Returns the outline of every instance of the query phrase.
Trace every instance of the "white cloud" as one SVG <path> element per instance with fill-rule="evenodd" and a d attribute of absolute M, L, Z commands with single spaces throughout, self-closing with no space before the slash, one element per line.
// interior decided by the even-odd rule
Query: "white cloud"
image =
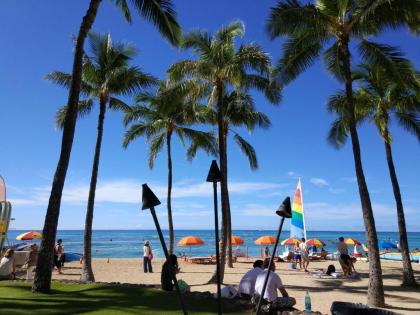
<path fill-rule="evenodd" d="M 319 187 L 325 186 L 329 186 L 328 182 L 325 179 L 321 178 L 312 178 L 311 177 L 310 182 L 313 184 L 317 186 L 321 186 Z"/>
<path fill-rule="evenodd" d="M 296 175 L 297 174 L 293 171 L 289 171 L 287 174 L 292 177 Z"/>
<path fill-rule="evenodd" d="M 95 203 L 105 202 L 118 203 L 139 204 L 141 200 L 142 182 L 125 179 L 120 180 L 104 181 L 98 183 L 95 196 Z M 174 183 L 172 193 L 172 198 L 176 199 L 200 197 L 210 197 L 214 194 L 211 185 L 206 182 L 192 182 L 188 180 Z M 232 194 L 238 194 L 240 195 L 254 193 L 273 193 L 288 185 L 268 182 L 245 182 L 233 181 L 229 183 L 229 192 Z M 15 205 L 26 206 L 36 206 L 47 205 L 50 192 L 50 187 L 39 187 L 26 192 L 25 195 L 30 197 L 25 198 L 18 196 L 9 200 Z M 88 197 L 89 185 L 84 183 L 82 184 L 74 184 L 66 185 L 63 192 L 62 200 L 63 204 L 85 204 Z M 167 192 L 166 184 L 150 182 L 148 185 L 160 199 L 165 199 Z"/>

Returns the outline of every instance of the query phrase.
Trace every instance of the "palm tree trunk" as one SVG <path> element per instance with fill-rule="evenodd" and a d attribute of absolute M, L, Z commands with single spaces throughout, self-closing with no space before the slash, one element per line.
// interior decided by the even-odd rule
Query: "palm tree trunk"
<path fill-rule="evenodd" d="M 168 168 L 168 181 L 167 202 L 168 217 L 169 239 L 169 253 L 173 255 L 174 249 L 174 232 L 172 215 L 171 202 L 172 180 L 172 169 L 171 148 L 171 139 L 172 131 L 168 130 L 167 133 L 167 146 Z"/>
<path fill-rule="evenodd" d="M 222 228 L 220 248 L 220 280 L 223 284 L 226 256 L 226 250 L 228 231 L 228 217 L 229 205 L 227 181 L 227 160 L 226 143 L 224 133 L 224 124 L 225 110 L 223 102 L 223 96 L 224 90 L 222 82 L 217 82 L 218 98 L 217 111 L 218 129 L 219 151 L 220 169 L 222 177 L 221 184 L 221 202 L 222 222 L 221 224 Z M 217 279 L 216 272 L 215 272 L 209 281 L 209 283 L 216 283 Z"/>
<path fill-rule="evenodd" d="M 74 135 L 77 117 L 77 108 L 79 100 L 82 70 L 83 47 L 85 39 L 94 22 L 101 0 L 91 0 L 87 11 L 82 21 L 76 43 L 72 74 L 72 80 L 69 93 L 68 104 L 68 109 L 64 124 L 60 157 L 57 166 L 54 177 L 43 229 L 43 237 L 40 248 L 34 281 L 32 287 L 32 292 L 40 292 L 47 293 L 50 291 L 53 256 L 53 251 L 56 235 L 62 195 L 65 180 L 70 158 Z"/>
<path fill-rule="evenodd" d="M 400 241 L 399 243 L 402 256 L 403 268 L 403 279 L 402 286 L 413 286 L 417 285 L 414 275 L 413 270 L 410 259 L 406 226 L 404 213 L 401 194 L 397 177 L 393 161 L 391 146 L 389 142 L 384 141 L 388 166 L 394 194 L 397 210 L 398 225 L 399 229 Z"/>
<path fill-rule="evenodd" d="M 86 216 L 85 220 L 84 241 L 84 261 L 82 267 L 82 271 L 80 280 L 86 282 L 94 282 L 95 280 L 92 268 L 91 259 L 91 249 L 92 227 L 94 210 L 94 206 L 96 189 L 99 166 L 100 158 L 101 146 L 103 135 L 103 130 L 106 108 L 106 99 L 101 97 L 100 102 L 100 109 L 98 121 L 97 132 L 98 130 L 93 163 L 92 170 L 88 200 Z"/>
<path fill-rule="evenodd" d="M 232 249 L 232 244 L 231 240 L 232 232 L 231 215 L 230 208 L 230 203 L 228 191 L 227 174 L 227 170 L 226 173 L 226 180 L 227 202 L 227 213 L 226 215 L 227 221 L 227 264 L 228 268 L 233 268 Z M 224 138 L 226 157 L 226 169 L 227 167 L 227 162 L 228 164 L 227 155 L 227 142 L 228 128 L 227 124 L 228 123 L 224 124 Z"/>
<path fill-rule="evenodd" d="M 360 146 L 356 125 L 351 73 L 349 43 L 349 39 L 347 38 L 341 42 L 342 46 L 342 55 L 346 95 L 348 108 L 349 122 L 349 127 L 351 136 L 355 168 L 362 208 L 364 223 L 366 230 L 366 239 L 368 240 L 369 248 L 368 257 L 369 255 L 369 281 L 367 302 L 370 306 L 381 307 L 385 305 L 381 266 L 379 254 L 377 234 L 369 193 L 364 174 L 362 164 Z"/>

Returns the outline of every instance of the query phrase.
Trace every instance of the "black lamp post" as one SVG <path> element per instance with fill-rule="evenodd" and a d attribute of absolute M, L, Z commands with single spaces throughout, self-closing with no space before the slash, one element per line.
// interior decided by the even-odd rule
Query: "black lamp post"
<path fill-rule="evenodd" d="M 277 248 L 279 241 L 281 232 L 285 218 L 291 218 L 291 208 L 290 197 L 286 197 L 276 212 L 276 214 L 282 217 L 279 227 L 275 244 L 272 254 L 270 258 L 267 273 L 264 282 L 260 298 L 257 307 L 256 311 L 256 315 L 259 315 L 262 301 L 264 297 L 266 289 L 267 284 L 271 270 L 271 268 Z"/>
<path fill-rule="evenodd" d="M 169 254 L 166 245 L 154 207 L 162 203 L 159 200 L 156 196 L 147 185 L 148 184 L 143 184 L 142 199 L 142 210 L 149 209 L 152 215 L 159 237 L 161 245 L 163 249 L 166 259 L 166 261 L 171 271 L 171 275 L 172 275 L 175 287 L 179 297 L 180 302 L 184 315 L 188 315 L 181 293 L 176 277 L 174 267 L 169 259 Z"/>
<path fill-rule="evenodd" d="M 214 198 L 214 204 L 215 226 L 215 237 L 216 259 L 216 270 L 217 290 L 218 310 L 218 314 L 222 314 L 221 295 L 220 271 L 219 247 L 219 238 L 218 217 L 218 213 L 217 190 L 217 182 L 221 182 L 222 176 L 219 168 L 217 164 L 216 160 L 213 160 L 206 180 L 208 182 L 213 182 Z"/>

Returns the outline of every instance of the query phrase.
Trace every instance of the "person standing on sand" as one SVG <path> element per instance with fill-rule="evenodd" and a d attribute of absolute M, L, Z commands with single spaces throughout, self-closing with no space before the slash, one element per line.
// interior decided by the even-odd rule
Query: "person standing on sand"
<path fill-rule="evenodd" d="M 309 249 L 305 241 L 306 241 L 305 238 L 301 238 L 301 242 L 302 241 L 299 245 L 299 248 L 301 252 L 302 265 L 305 272 L 308 272 L 307 267 L 308 269 L 309 261 Z"/>
<path fill-rule="evenodd" d="M 152 267 L 152 263 L 151 262 L 153 258 L 153 255 L 151 247 L 149 241 L 146 240 L 144 243 L 143 252 L 143 265 L 144 273 L 150 272 L 148 273 L 153 273 Z"/>
<path fill-rule="evenodd" d="M 54 247 L 54 265 L 57 269 L 59 274 L 63 274 L 61 270 L 64 263 L 64 249 L 62 245 L 62 239 L 58 239 L 56 244 Z"/>
<path fill-rule="evenodd" d="M 343 237 L 339 237 L 339 241 L 338 243 L 331 240 L 329 240 L 332 244 L 336 246 L 338 251 L 340 255 L 338 260 L 342 268 L 345 277 L 346 276 L 351 272 L 351 258 L 348 254 L 348 248 L 346 243 L 345 245 L 344 239 Z"/>
<path fill-rule="evenodd" d="M 296 240 L 296 242 L 294 248 L 294 259 L 297 265 L 298 262 L 299 264 L 299 268 L 302 269 L 302 258 L 300 249 L 299 244 Z"/>
<path fill-rule="evenodd" d="M 269 258 L 270 257 L 270 253 L 269 248 L 267 245 L 265 248 L 264 254 L 264 258 Z"/>

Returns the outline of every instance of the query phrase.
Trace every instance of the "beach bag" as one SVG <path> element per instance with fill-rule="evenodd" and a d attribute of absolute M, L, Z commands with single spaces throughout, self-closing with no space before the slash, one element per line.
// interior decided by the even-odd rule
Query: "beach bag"
<path fill-rule="evenodd" d="M 182 292 L 180 293 L 185 293 L 190 291 L 190 287 L 184 280 L 180 279 L 177 281 L 180 291 Z"/>
<path fill-rule="evenodd" d="M 326 274 L 328 275 L 332 275 L 330 274 L 335 273 L 336 270 L 334 265 L 329 265 L 327 268 Z"/>
<path fill-rule="evenodd" d="M 152 260 L 154 256 L 153 255 L 152 251 L 151 250 L 148 256 L 149 260 Z"/>

